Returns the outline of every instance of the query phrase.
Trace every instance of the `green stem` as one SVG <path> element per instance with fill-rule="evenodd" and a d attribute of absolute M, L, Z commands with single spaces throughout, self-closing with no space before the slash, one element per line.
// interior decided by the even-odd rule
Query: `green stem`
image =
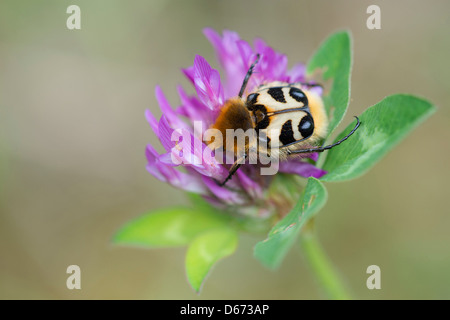
<path fill-rule="evenodd" d="M 342 282 L 340 277 L 325 253 L 317 238 L 313 228 L 314 222 L 312 218 L 302 231 L 300 236 L 303 253 L 318 281 L 328 297 L 335 300 L 347 300 L 351 298 Z"/>

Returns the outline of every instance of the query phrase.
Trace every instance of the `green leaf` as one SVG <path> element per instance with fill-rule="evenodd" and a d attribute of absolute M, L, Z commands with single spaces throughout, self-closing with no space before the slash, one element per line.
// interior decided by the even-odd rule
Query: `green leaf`
<path fill-rule="evenodd" d="M 236 231 L 230 228 L 220 228 L 222 229 L 210 230 L 200 235 L 192 241 L 187 251 L 186 258 L 186 270 L 188 281 L 196 292 L 199 292 L 205 279 L 213 265 L 220 260 L 232 254 L 236 249 L 238 241 L 238 236 Z"/>
<path fill-rule="evenodd" d="M 331 134 L 341 121 L 345 115 L 350 99 L 350 82 L 352 63 L 352 45 L 351 36 L 348 31 L 342 31 L 334 34 L 327 38 L 310 60 L 307 66 L 307 74 L 312 75 L 317 72 L 321 73 L 323 82 L 331 81 L 331 85 L 326 84 L 325 89 L 324 102 L 329 118 L 329 123 L 328 132 Z"/>
<path fill-rule="evenodd" d="M 398 94 L 387 97 L 380 102 L 369 108 L 360 116 L 361 126 L 349 139 L 338 146 L 330 150 L 324 164 L 323 169 L 330 172 L 320 180 L 327 181 L 341 181 L 355 178 L 363 174 L 376 164 L 382 157 L 410 132 L 435 111 L 435 107 L 427 101 L 410 95 L 402 94 Z M 336 141 L 343 137 L 354 127 L 355 123 L 351 123 L 336 139 Z"/>
<path fill-rule="evenodd" d="M 317 212 L 323 207 L 327 199 L 327 191 L 320 181 L 312 177 L 310 177 L 300 199 L 288 215 L 287 215 L 274 226 L 265 240 L 260 242 L 255 246 L 254 253 L 255 257 L 261 261 L 266 266 L 272 268 L 278 267 L 286 254 L 295 241 L 301 229 L 313 216 Z"/>
<path fill-rule="evenodd" d="M 202 232 L 219 227 L 227 226 L 230 218 L 225 215 L 206 210 L 202 208 L 173 207 L 153 211 L 131 221 L 121 228 L 113 238 L 113 243 L 149 247 L 170 247 L 187 245 L 193 239 Z"/>

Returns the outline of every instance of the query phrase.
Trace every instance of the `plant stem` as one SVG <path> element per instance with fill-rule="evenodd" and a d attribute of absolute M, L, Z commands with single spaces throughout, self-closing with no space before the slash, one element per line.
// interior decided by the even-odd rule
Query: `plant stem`
<path fill-rule="evenodd" d="M 351 298 L 341 279 L 338 273 L 325 253 L 316 236 L 314 229 L 314 219 L 311 219 L 302 231 L 300 236 L 303 253 L 307 260 L 312 271 L 315 275 L 320 285 L 328 297 L 329 298 L 335 300 L 347 300 Z"/>

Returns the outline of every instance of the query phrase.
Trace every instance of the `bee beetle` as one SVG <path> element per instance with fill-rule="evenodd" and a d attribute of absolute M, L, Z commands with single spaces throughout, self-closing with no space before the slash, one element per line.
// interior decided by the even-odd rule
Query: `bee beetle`
<path fill-rule="evenodd" d="M 360 126 L 359 118 L 355 116 L 357 123 L 350 133 L 340 140 L 330 145 L 319 147 L 314 146 L 326 137 L 328 124 L 327 114 L 321 97 L 311 89 L 321 85 L 296 82 L 297 83 L 273 82 L 261 85 L 253 92 L 249 93 L 244 100 L 243 95 L 247 84 L 260 57 L 259 53 L 256 59 L 249 69 L 242 84 L 238 97 L 227 100 L 223 106 L 212 128 L 218 130 L 222 133 L 223 141 L 208 141 L 210 148 L 214 150 L 221 148 L 229 152 L 231 151 L 237 159 L 229 170 L 227 178 L 222 182 L 217 183 L 223 187 L 244 162 L 253 154 L 264 154 L 272 158 L 276 157 L 281 161 L 290 159 L 300 154 L 318 152 L 328 150 L 338 145 L 349 138 Z M 256 133 L 257 139 L 247 139 L 241 146 L 234 140 L 226 144 L 227 130 L 252 130 Z"/>

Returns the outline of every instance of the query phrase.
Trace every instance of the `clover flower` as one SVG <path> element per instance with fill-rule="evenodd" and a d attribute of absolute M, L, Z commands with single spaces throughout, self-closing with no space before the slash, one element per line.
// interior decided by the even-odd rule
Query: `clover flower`
<path fill-rule="evenodd" d="M 148 162 L 147 170 L 158 179 L 180 189 L 201 195 L 206 200 L 218 207 L 238 206 L 242 212 L 248 207 L 260 208 L 259 214 L 270 213 L 275 201 L 266 197 L 273 176 L 262 176 L 253 164 L 244 164 L 237 172 L 225 187 L 218 186 L 217 181 L 222 181 L 228 176 L 228 167 L 208 155 L 208 146 L 202 138 L 205 131 L 212 126 L 226 100 L 237 96 L 245 75 L 259 53 L 260 59 L 249 81 L 244 97 L 261 84 L 274 81 L 293 82 L 305 82 L 305 65 L 298 63 L 288 70 L 288 60 L 286 56 L 274 50 L 261 39 L 255 39 L 253 47 L 236 33 L 231 31 L 224 31 L 222 36 L 211 29 L 205 29 L 204 33 L 215 49 L 218 60 L 224 72 L 224 78 L 201 56 L 197 55 L 192 66 L 182 71 L 195 88 L 196 95 L 189 96 L 180 85 L 178 91 L 181 104 L 175 108 L 170 105 L 159 86 L 155 87 L 156 96 L 162 115 L 159 122 L 148 109 L 145 116 L 166 151 L 162 155 L 158 153 L 152 145 L 147 145 L 146 154 Z M 327 172 L 299 158 L 280 163 L 279 172 L 317 178 L 321 177 Z M 175 130 L 184 138 L 177 142 L 171 140 Z M 317 153 L 305 156 L 316 162 Z M 322 89 L 317 86 L 318 93 L 322 94 Z"/>
<path fill-rule="evenodd" d="M 286 56 L 277 52 L 257 38 L 252 47 L 233 32 L 225 30 L 221 36 L 209 28 L 203 32 L 213 45 L 223 72 L 223 78 L 202 56 L 195 56 L 194 65 L 182 70 L 194 87 L 197 95 L 189 95 L 179 86 L 178 91 L 181 103 L 177 108 L 172 108 L 160 88 L 156 87 L 156 97 L 162 112 L 159 122 L 149 110 L 145 116 L 166 151 L 160 155 L 151 144 L 147 146 L 148 171 L 158 179 L 193 194 L 191 205 L 153 209 L 122 226 L 112 240 L 117 244 L 154 248 L 187 246 L 185 263 L 187 280 L 195 291 L 199 292 L 211 268 L 219 261 L 235 252 L 239 241 L 239 232 L 266 233 L 265 237 L 254 246 L 253 254 L 263 265 L 274 269 L 279 266 L 290 249 L 299 239 L 304 257 L 327 296 L 334 299 L 346 299 L 350 297 L 343 282 L 324 252 L 314 230 L 314 218 L 327 202 L 327 190 L 323 182 L 341 182 L 357 178 L 367 172 L 420 123 L 429 117 L 436 109 L 431 103 L 422 98 L 407 94 L 394 94 L 366 109 L 357 119 L 357 125 L 351 124 L 338 133 L 333 144 L 328 146 L 326 156 L 320 160 L 320 169 L 314 165 L 318 154 L 279 163 L 279 174 L 264 176 L 256 164 L 243 164 L 223 188 L 219 183 L 228 177 L 229 165 L 224 165 L 214 157 L 204 135 L 213 125 L 228 99 L 237 97 L 249 67 L 255 62 L 258 54 L 260 58 L 248 83 L 243 97 L 254 91 L 257 86 L 274 81 L 291 82 L 304 82 L 306 70 L 309 74 L 320 73 L 320 81 L 330 83 L 323 98 L 328 118 L 328 136 L 334 132 L 344 118 L 350 102 L 350 81 L 352 61 L 352 40 L 349 32 L 341 31 L 330 35 L 311 57 L 306 68 L 301 63 L 288 70 Z M 318 95 L 322 95 L 321 87 L 313 87 Z M 297 176 L 308 177 L 304 184 Z M 349 141 L 339 144 L 350 136 Z M 329 136 L 324 141 L 332 141 Z"/>

